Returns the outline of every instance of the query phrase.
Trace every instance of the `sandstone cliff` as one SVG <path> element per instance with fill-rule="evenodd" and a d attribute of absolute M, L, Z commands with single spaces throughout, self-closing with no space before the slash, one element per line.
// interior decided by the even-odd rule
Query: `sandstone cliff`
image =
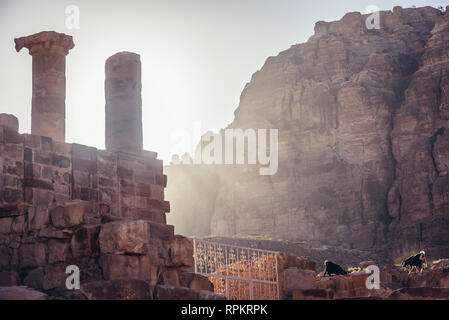
<path fill-rule="evenodd" d="M 279 128 L 279 168 L 275 176 L 260 176 L 256 166 L 215 166 L 197 165 L 193 170 L 184 165 L 166 167 L 169 178 L 167 197 L 171 204 L 173 213 L 169 219 L 182 234 L 228 236 L 261 236 L 273 239 L 287 239 L 382 252 L 393 258 L 411 250 L 425 249 L 431 257 L 449 257 L 449 198 L 449 125 L 449 13 L 430 7 L 404 9 L 396 6 L 393 11 L 380 12 L 380 29 L 368 30 L 365 25 L 366 16 L 356 12 L 346 14 L 339 22 L 317 22 L 314 35 L 305 43 L 296 45 L 274 57 L 269 57 L 261 70 L 255 73 L 244 89 L 231 128 Z M 189 197 L 184 197 L 186 189 L 190 191 Z M 213 185 L 204 181 L 216 181 Z"/>

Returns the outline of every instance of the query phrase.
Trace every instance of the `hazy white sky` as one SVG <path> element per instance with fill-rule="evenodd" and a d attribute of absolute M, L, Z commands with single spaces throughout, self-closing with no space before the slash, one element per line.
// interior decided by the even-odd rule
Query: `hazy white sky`
<path fill-rule="evenodd" d="M 184 130 L 191 133 L 195 122 L 200 121 L 202 131 L 215 130 L 224 127 L 233 120 L 233 113 L 238 104 L 241 91 L 254 72 L 261 68 L 266 58 L 275 55 L 294 44 L 304 42 L 312 35 L 315 22 L 320 20 L 331 21 L 340 19 L 346 12 L 355 11 L 364 12 L 369 5 L 378 6 L 381 10 L 392 9 L 396 4 L 404 7 L 429 5 L 446 7 L 445 1 L 371 1 L 357 0 L 323 1 L 281 0 L 180 0 L 83 1 L 47 0 L 34 1 L 14 0 L 0 0 L 0 113 L 11 113 L 19 117 L 20 133 L 30 132 L 31 114 L 31 58 L 26 49 L 16 54 L 13 39 L 46 30 L 52 30 L 72 35 L 76 44 L 67 57 L 66 137 L 68 141 L 104 148 L 104 63 L 108 57 L 120 51 L 132 51 L 141 55 L 142 65 L 144 145 L 145 149 L 158 152 L 164 162 L 168 163 L 170 153 L 176 143 L 171 136 Z M 70 4 L 80 8 L 80 30 L 66 29 L 66 8 Z M 188 143 L 183 151 L 192 151 Z"/>

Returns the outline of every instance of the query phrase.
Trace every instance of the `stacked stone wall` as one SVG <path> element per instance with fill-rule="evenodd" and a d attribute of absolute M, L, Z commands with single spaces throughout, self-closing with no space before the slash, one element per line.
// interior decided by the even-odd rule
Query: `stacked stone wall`
<path fill-rule="evenodd" d="M 153 291 L 144 295 L 165 297 L 178 294 L 179 287 L 193 291 L 194 297 L 200 297 L 200 289 L 214 290 L 206 278 L 187 272 L 193 265 L 193 247 L 189 240 L 174 233 L 174 227 L 166 224 L 166 213 L 170 211 L 169 203 L 164 200 L 164 192 L 167 182 L 162 163 L 154 152 L 144 151 L 135 154 L 102 150 L 82 145 L 59 142 L 47 137 L 18 133 L 17 129 L 3 124 L 12 116 L 0 115 L 5 121 L 0 121 L 0 264 L 0 285 L 24 285 L 49 292 L 65 292 L 66 271 L 67 265 L 79 266 L 81 283 L 93 298 L 110 297 L 110 293 L 98 296 L 98 287 L 103 283 L 106 288 L 128 287 L 140 282 L 137 288 L 148 287 Z"/>

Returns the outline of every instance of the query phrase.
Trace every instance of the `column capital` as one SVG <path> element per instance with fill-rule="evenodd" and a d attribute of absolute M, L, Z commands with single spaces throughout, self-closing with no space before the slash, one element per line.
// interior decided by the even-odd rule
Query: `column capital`
<path fill-rule="evenodd" d="M 16 45 L 15 46 L 16 51 L 19 52 L 24 47 L 28 49 L 30 55 L 43 51 L 51 51 L 60 52 L 65 55 L 67 55 L 69 50 L 73 48 L 74 44 L 72 36 L 67 35 L 62 33 L 58 33 L 53 31 L 44 31 L 28 36 L 14 39 Z"/>

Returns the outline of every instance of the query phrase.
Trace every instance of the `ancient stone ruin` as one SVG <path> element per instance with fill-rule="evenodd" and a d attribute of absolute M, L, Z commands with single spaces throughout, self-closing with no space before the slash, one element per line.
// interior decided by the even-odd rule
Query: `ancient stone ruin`
<path fill-rule="evenodd" d="M 448 55 L 449 7 L 445 12 L 431 7 L 408 9 L 396 8 L 380 13 L 381 30 L 368 30 L 365 26 L 366 15 L 349 13 L 337 22 L 317 22 L 314 35 L 305 43 L 296 45 L 274 57 L 270 57 L 245 88 L 231 128 L 279 128 L 279 170 L 275 176 L 260 176 L 255 166 L 169 166 L 170 196 L 178 215 L 174 220 L 189 234 L 249 243 L 242 248 L 280 245 L 272 255 L 226 264 L 209 276 L 217 284 L 220 275 L 251 277 L 256 262 L 261 269 L 275 265 L 277 273 L 268 281 L 281 299 L 449 299 L 449 259 L 431 260 L 448 256 L 449 158 L 448 148 L 449 90 Z M 67 299 L 222 299 L 206 276 L 190 272 L 194 263 L 193 245 L 187 238 L 177 235 L 165 219 L 171 207 L 164 194 L 168 182 L 162 163 L 154 152 L 143 150 L 140 56 L 129 52 L 116 53 L 105 62 L 106 151 L 65 141 L 65 57 L 74 46 L 72 37 L 54 32 L 43 32 L 16 40 L 16 50 L 27 48 L 33 58 L 32 133 L 19 135 L 19 121 L 14 115 L 0 114 L 0 298 Z M 407 252 L 423 249 L 429 254 L 429 265 L 421 272 L 410 273 L 391 261 Z M 323 278 L 322 263 L 325 258 L 340 264 L 350 274 Z M 80 268 L 81 290 L 70 290 L 66 288 L 67 266 Z M 380 268 L 380 288 L 368 290 L 366 268 L 372 264 Z M 248 292 L 247 282 L 233 286 Z M 218 260 L 211 254 L 205 264 Z"/>
<path fill-rule="evenodd" d="M 163 173 L 163 165 L 156 153 L 142 149 L 142 133 L 141 72 L 139 55 L 127 52 L 118 53 L 107 60 L 105 88 L 106 98 L 106 151 L 65 141 L 65 57 L 74 44 L 71 36 L 54 32 L 42 32 L 28 37 L 16 39 L 16 49 L 28 48 L 33 60 L 32 134 L 18 134 L 18 118 L 4 113 L 0 117 L 0 286 L 25 285 L 61 297 L 98 299 L 169 299 L 180 297 L 195 299 L 215 298 L 211 283 L 205 278 L 187 271 L 193 264 L 193 247 L 188 239 L 174 234 L 174 227 L 166 224 L 166 213 L 170 211 L 169 203 L 163 199 L 168 178 Z M 66 290 L 66 267 L 73 264 L 80 269 L 81 290 Z"/>

